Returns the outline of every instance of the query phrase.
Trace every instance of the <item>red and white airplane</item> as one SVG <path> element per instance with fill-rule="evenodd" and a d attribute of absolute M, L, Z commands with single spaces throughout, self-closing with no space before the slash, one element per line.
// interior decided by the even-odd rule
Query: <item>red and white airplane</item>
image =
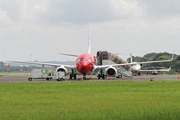
<path fill-rule="evenodd" d="M 71 80 L 73 76 L 75 80 L 76 78 L 76 74 L 74 74 L 73 70 L 77 70 L 78 72 L 83 74 L 84 75 L 84 79 L 86 78 L 86 74 L 91 72 L 97 70 L 105 69 L 105 75 L 106 74 L 110 76 L 115 76 L 117 73 L 117 69 L 114 67 L 117 67 L 129 65 L 143 64 L 150 63 L 167 62 L 169 62 L 173 60 L 173 55 L 171 60 L 153 61 L 145 62 L 127 63 L 123 64 L 119 64 L 103 65 L 96 65 L 96 58 L 91 53 L 91 24 L 90 22 L 90 26 L 89 39 L 88 51 L 89 52 L 78 55 L 66 54 L 63 55 L 75 56 L 76 58 L 77 56 L 75 65 L 66 65 L 56 64 L 48 63 L 32 62 L 28 62 L 17 60 L 9 60 L 5 59 L 5 56 L 3 51 L 4 59 L 5 61 L 16 62 L 23 63 L 36 64 L 44 66 L 44 65 L 53 66 L 57 67 L 56 72 L 63 71 L 65 72 L 65 76 L 68 68 L 72 70 L 72 74 L 70 74 L 70 78 Z M 102 79 L 105 79 L 104 74 L 104 73 L 102 74 L 101 75 Z"/>

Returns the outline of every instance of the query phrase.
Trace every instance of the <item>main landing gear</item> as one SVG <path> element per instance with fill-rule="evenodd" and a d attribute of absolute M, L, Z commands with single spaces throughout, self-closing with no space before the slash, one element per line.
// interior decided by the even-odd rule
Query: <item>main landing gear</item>
<path fill-rule="evenodd" d="M 76 79 L 76 74 L 74 74 L 74 70 L 72 68 L 72 73 L 70 74 L 70 78 L 71 80 L 74 76 L 75 81 Z"/>
<path fill-rule="evenodd" d="M 115 77 L 117 78 L 122 78 L 122 75 L 118 75 L 118 76 Z"/>
<path fill-rule="evenodd" d="M 105 73 L 104 75 L 102 68 L 100 71 L 100 74 L 98 74 L 98 79 L 102 79 L 100 78 L 105 79 L 106 78 Z"/>

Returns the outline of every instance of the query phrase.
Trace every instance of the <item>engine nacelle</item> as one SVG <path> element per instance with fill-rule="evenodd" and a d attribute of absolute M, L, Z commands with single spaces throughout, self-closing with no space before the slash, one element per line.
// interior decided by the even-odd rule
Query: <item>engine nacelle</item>
<path fill-rule="evenodd" d="M 106 74 L 110 76 L 116 76 L 117 74 L 117 69 L 114 67 L 108 67 L 106 70 Z"/>
<path fill-rule="evenodd" d="M 60 72 L 64 71 L 66 76 L 67 74 L 67 69 L 64 67 L 58 67 L 56 70 L 56 72 Z"/>

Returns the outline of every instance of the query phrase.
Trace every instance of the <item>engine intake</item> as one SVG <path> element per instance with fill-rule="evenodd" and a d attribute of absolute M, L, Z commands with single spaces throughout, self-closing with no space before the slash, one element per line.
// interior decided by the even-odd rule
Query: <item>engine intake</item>
<path fill-rule="evenodd" d="M 56 70 L 56 72 L 60 72 L 64 71 L 66 76 L 67 74 L 67 69 L 64 67 L 58 67 Z"/>
<path fill-rule="evenodd" d="M 117 73 L 117 69 L 114 67 L 108 67 L 106 70 L 106 74 L 110 76 L 115 76 Z"/>

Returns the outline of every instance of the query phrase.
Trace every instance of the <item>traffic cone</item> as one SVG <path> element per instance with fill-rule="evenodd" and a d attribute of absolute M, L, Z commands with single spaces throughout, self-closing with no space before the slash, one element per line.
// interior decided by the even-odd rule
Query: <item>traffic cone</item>
<path fill-rule="evenodd" d="M 82 79 L 81 81 L 83 81 L 83 76 Z"/>
<path fill-rule="evenodd" d="M 90 74 L 90 78 L 92 78 L 91 72 Z"/>
<path fill-rule="evenodd" d="M 178 78 L 179 80 L 179 76 L 178 74 Z"/>
<path fill-rule="evenodd" d="M 110 75 L 110 80 L 112 80 L 112 77 Z"/>

